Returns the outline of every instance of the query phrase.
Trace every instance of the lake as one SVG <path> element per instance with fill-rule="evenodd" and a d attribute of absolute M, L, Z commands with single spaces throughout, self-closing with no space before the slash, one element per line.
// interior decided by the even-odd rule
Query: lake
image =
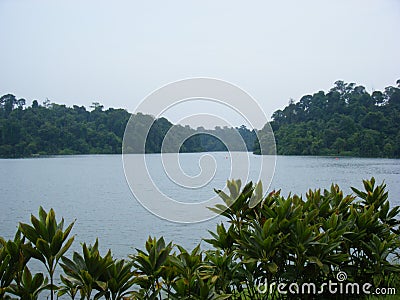
<path fill-rule="evenodd" d="M 167 241 L 171 240 L 191 249 L 204 238 L 209 237 L 207 230 L 214 230 L 220 219 L 216 218 L 203 222 L 192 224 L 180 224 L 164 220 L 154 215 L 144 208 L 134 198 L 125 178 L 121 155 L 85 155 L 81 156 L 62 156 L 26 159 L 0 159 L 0 204 L 1 208 L 0 227 L 0 237 L 12 238 L 19 222 L 29 222 L 30 213 L 37 215 L 38 208 L 41 204 L 45 209 L 54 208 L 58 219 L 64 217 L 67 223 L 76 219 L 76 223 L 72 232 L 77 236 L 72 249 L 80 249 L 80 242 L 93 243 L 98 236 L 102 252 L 111 248 L 115 257 L 122 258 L 134 252 L 134 248 L 143 248 L 148 236 L 164 236 Z M 290 192 L 304 195 L 309 188 L 329 188 L 332 182 L 337 183 L 346 192 L 351 193 L 350 186 L 362 188 L 362 180 L 374 176 L 379 184 L 383 180 L 387 183 L 391 205 L 400 205 L 400 159 L 381 159 L 336 157 L 277 156 L 275 172 L 269 190 L 280 189 L 285 196 Z M 211 180 L 199 189 L 182 189 L 173 187 L 173 183 L 163 172 L 159 154 L 145 155 L 151 173 L 157 176 L 157 184 L 165 189 L 166 193 L 180 201 L 194 202 L 203 200 L 214 195 L 213 188 L 222 188 L 228 178 L 230 166 L 227 153 L 209 153 L 217 164 L 216 171 Z M 183 170 L 193 176 L 200 170 L 199 160 L 203 153 L 180 154 Z M 260 157 L 249 154 L 249 159 L 256 164 Z M 249 179 L 253 177 L 251 169 Z"/>

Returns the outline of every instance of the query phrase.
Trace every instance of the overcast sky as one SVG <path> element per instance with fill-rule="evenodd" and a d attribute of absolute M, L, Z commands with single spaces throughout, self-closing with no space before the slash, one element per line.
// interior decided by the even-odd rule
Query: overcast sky
<path fill-rule="evenodd" d="M 400 0 L 270 1 L 90 1 L 28 1 L 0 0 L 0 94 L 11 93 L 26 99 L 29 105 L 34 98 L 42 102 L 46 99 L 69 106 L 75 104 L 88 106 L 96 100 L 106 107 L 119 107 L 134 111 L 139 102 L 152 91 L 169 82 L 191 77 L 211 77 L 226 80 L 239 86 L 251 94 L 259 103 L 269 117 L 275 110 L 283 108 L 291 97 L 297 101 L 303 95 L 330 89 L 338 79 L 363 85 L 369 90 L 380 90 L 400 79 Z"/>

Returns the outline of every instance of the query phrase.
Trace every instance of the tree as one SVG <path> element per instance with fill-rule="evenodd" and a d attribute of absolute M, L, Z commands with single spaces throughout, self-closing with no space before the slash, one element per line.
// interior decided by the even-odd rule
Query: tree
<path fill-rule="evenodd" d="M 37 100 L 33 100 L 32 105 L 32 109 L 36 109 L 40 106 L 39 105 Z"/>
<path fill-rule="evenodd" d="M 92 102 L 92 105 L 89 107 L 94 109 L 92 110 L 98 111 L 102 111 L 104 107 L 103 105 L 102 105 L 98 102 Z"/>
<path fill-rule="evenodd" d="M 2 96 L 0 99 L 0 107 L 4 112 L 5 116 L 8 117 L 14 108 L 15 105 L 17 105 L 18 101 L 15 96 L 11 94 L 9 94 Z"/>
<path fill-rule="evenodd" d="M 286 107 L 273 113 L 271 126 L 274 130 L 278 154 L 317 155 L 337 155 L 339 151 L 340 155 L 366 156 L 372 156 L 376 157 L 381 155 L 393 157 L 399 157 L 396 145 L 397 135 L 400 130 L 400 89 L 396 87 L 386 87 L 384 92 L 378 91 L 369 94 L 363 86 L 344 82 L 340 80 L 335 82 L 334 87 L 326 94 L 322 91 L 311 95 L 303 96 L 298 103 L 292 102 Z M 260 153 L 257 142 L 254 153 Z"/>

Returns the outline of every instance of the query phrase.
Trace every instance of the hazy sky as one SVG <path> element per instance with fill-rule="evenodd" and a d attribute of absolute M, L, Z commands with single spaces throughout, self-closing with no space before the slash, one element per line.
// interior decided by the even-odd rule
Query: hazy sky
<path fill-rule="evenodd" d="M 400 79 L 400 0 L 270 1 L 90 1 L 28 1 L 0 0 L 0 94 L 12 93 L 27 100 L 29 105 L 34 98 L 42 102 L 46 99 L 71 106 L 75 104 L 88 106 L 95 100 L 107 107 L 121 107 L 132 111 L 145 96 L 166 83 L 190 77 L 211 77 L 226 80 L 243 88 L 258 101 L 269 117 L 274 111 L 284 107 L 290 98 L 297 100 L 303 95 L 329 89 L 337 79 L 364 85 L 369 90 L 380 90 Z"/>

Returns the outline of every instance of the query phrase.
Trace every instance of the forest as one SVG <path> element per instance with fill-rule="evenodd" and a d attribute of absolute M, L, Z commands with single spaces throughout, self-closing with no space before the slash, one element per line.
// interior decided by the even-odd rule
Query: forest
<path fill-rule="evenodd" d="M 27 157 L 45 155 L 94 154 L 117 154 L 122 152 L 122 144 L 125 128 L 131 115 L 127 110 L 110 108 L 106 110 L 100 103 L 93 103 L 90 111 L 83 106 L 68 107 L 64 105 L 53 103 L 47 100 L 40 105 L 37 100 L 33 101 L 31 106 L 25 107 L 26 99 L 17 99 L 14 95 L 8 94 L 0 97 L 0 157 L 9 158 Z M 254 130 L 251 131 L 244 126 L 236 128 L 222 127 L 215 127 L 212 131 L 200 127 L 195 130 L 188 126 L 174 125 L 165 118 L 156 119 L 152 116 L 138 113 L 132 116 L 132 121 L 128 124 L 134 128 L 129 129 L 137 149 L 131 148 L 126 151 L 133 153 L 141 153 L 140 144 L 145 140 L 145 153 L 159 153 L 166 133 L 171 129 L 170 144 L 176 139 L 182 136 L 190 137 L 181 145 L 179 152 L 227 151 L 227 143 L 230 150 L 239 151 L 252 151 L 256 134 Z M 237 138 L 239 132 L 241 139 Z"/>
<path fill-rule="evenodd" d="M 321 155 L 400 158 L 400 80 L 397 80 L 397 87 L 389 86 L 382 91 L 367 92 L 366 87 L 338 80 L 328 92 L 320 91 L 310 95 L 305 95 L 296 103 L 292 98 L 284 109 L 275 111 L 272 115 L 270 124 L 274 132 L 277 154 L 284 155 Z M 27 157 L 45 155 L 92 154 L 121 154 L 125 129 L 131 115 L 126 109 L 104 108 L 100 103 L 94 102 L 88 110 L 83 106 L 74 105 L 70 107 L 47 100 L 40 104 L 37 100 L 33 100 L 31 106 L 27 106 L 25 99 L 9 94 L 0 97 L 0 157 L 7 158 Z M 126 151 L 132 153 L 160 153 L 165 135 L 169 132 L 167 144 L 174 145 L 184 137 L 188 137 L 176 150 L 173 146 L 162 149 L 169 152 L 233 151 L 251 151 L 256 154 L 270 154 L 260 149 L 272 149 L 263 143 L 271 143 L 271 133 L 266 126 L 257 132 L 244 126 L 207 129 L 201 127 L 194 129 L 188 126 L 175 125 L 163 117 L 156 119 L 150 115 L 136 113 L 129 124 L 129 133 L 132 133 L 130 146 Z M 144 141 L 145 149 L 140 148 L 141 141 Z"/>
<path fill-rule="evenodd" d="M 383 91 L 375 91 L 368 93 L 365 88 L 354 83 L 346 83 L 342 81 L 336 81 L 329 92 L 320 91 L 311 95 L 305 95 L 297 102 L 291 101 L 284 109 L 273 112 L 271 126 L 274 132 L 278 154 L 285 155 L 324 155 L 368 157 L 383 157 L 400 158 L 400 80 L 397 80 L 397 87 L 389 86 Z M 254 152 L 260 154 L 259 145 L 255 145 Z M 263 141 L 263 128 L 259 135 L 259 139 Z"/>

